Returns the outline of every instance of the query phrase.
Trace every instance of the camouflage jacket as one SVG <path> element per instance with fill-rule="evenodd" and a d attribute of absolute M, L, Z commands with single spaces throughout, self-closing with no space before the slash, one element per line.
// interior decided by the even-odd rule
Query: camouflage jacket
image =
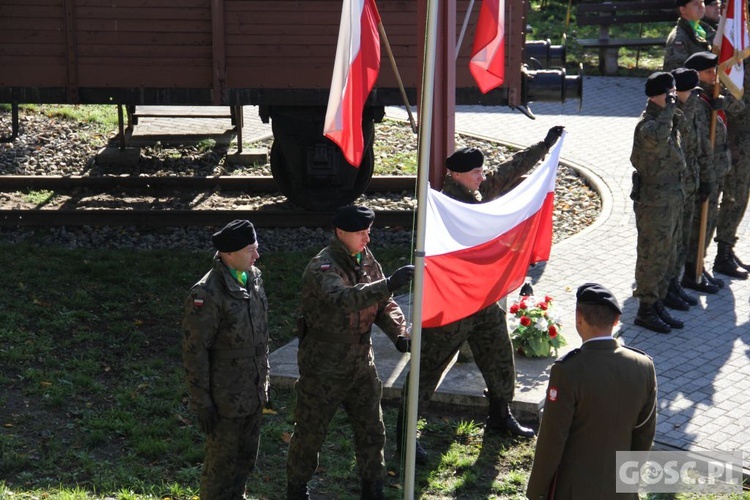
<path fill-rule="evenodd" d="M 731 140 L 739 139 L 739 136 L 746 136 L 750 135 L 750 60 L 744 59 L 744 83 L 743 81 L 744 92 L 741 100 L 739 101 L 742 105 L 732 109 L 728 109 L 728 132 Z"/>
<path fill-rule="evenodd" d="M 267 318 L 268 305 L 260 270 L 254 267 L 248 273 L 247 289 L 241 286 L 216 254 L 212 269 L 192 287 L 185 302 L 183 324 L 183 360 L 189 386 L 191 405 L 194 410 L 215 405 L 221 417 L 234 418 L 253 414 L 268 400 L 269 378 L 268 343 L 269 338 Z"/>
<path fill-rule="evenodd" d="M 446 176 L 443 187 L 442 192 L 454 199 L 468 203 L 479 203 L 496 199 L 510 190 L 521 177 L 530 171 L 549 151 L 544 142 L 540 142 L 515 154 L 508 160 L 493 169 L 485 171 L 486 178 L 480 185 L 478 191 L 470 191 L 463 186 L 455 182 L 450 176 Z"/>
<path fill-rule="evenodd" d="M 723 109 L 717 113 L 717 117 L 715 131 L 715 137 L 713 147 L 713 162 L 714 180 L 717 181 L 725 176 L 729 169 L 731 164 L 728 141 L 727 120 L 727 115 L 739 113 L 743 106 L 741 102 L 736 99 L 730 94 L 724 93 L 724 100 Z M 700 116 L 698 121 L 700 128 L 698 132 L 710 138 L 710 132 L 711 116 L 713 111 L 709 101 L 709 96 L 713 95 L 713 85 L 705 84 L 701 81 L 700 86 L 703 91 L 700 96 L 700 105 L 696 111 L 696 116 Z"/>
<path fill-rule="evenodd" d="M 699 132 L 699 128 L 696 118 L 696 113 L 702 105 L 699 96 L 692 92 L 685 102 L 678 102 L 678 109 L 683 113 L 684 119 L 680 121 L 681 125 L 680 130 L 684 155 L 687 169 L 683 181 L 683 187 L 686 195 L 694 194 L 698 188 L 702 177 L 702 172 L 708 172 L 712 170 L 712 153 L 709 137 Z"/>
<path fill-rule="evenodd" d="M 670 71 L 683 66 L 688 57 L 694 53 L 711 50 L 711 43 L 715 35 L 715 30 L 705 22 L 701 21 L 700 24 L 706 32 L 706 39 L 699 37 L 687 21 L 683 18 L 679 18 L 675 26 L 668 36 L 666 44 L 663 67 L 663 71 Z"/>
<path fill-rule="evenodd" d="M 633 147 L 631 155 L 631 163 L 640 176 L 640 187 L 638 203 L 645 205 L 664 206 L 676 203 L 682 204 L 684 200 L 682 180 L 686 172 L 681 136 L 679 131 L 683 126 L 684 116 L 677 108 L 676 104 L 670 104 L 665 108 L 661 108 L 650 100 L 644 112 L 643 112 L 635 129 Z"/>
<path fill-rule="evenodd" d="M 335 236 L 329 245 L 318 253 L 308 264 L 303 274 L 301 287 L 302 309 L 308 333 L 316 333 L 338 335 L 362 335 L 370 332 L 373 324 L 379 326 L 394 343 L 400 335 L 406 335 L 406 325 L 404 315 L 388 289 L 382 268 L 367 247 L 362 254 L 361 262 L 357 264 L 343 244 Z"/>

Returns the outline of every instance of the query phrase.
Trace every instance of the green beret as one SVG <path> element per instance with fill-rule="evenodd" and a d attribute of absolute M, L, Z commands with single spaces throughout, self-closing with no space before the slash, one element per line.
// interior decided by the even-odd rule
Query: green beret
<path fill-rule="evenodd" d="M 684 68 L 693 69 L 697 71 L 702 71 L 718 66 L 718 56 L 712 52 L 706 51 L 694 53 L 685 61 Z"/>
<path fill-rule="evenodd" d="M 467 172 L 476 168 L 482 167 L 484 158 L 482 153 L 479 149 L 468 147 L 457 149 L 451 156 L 446 159 L 446 168 L 454 172 Z"/>
<path fill-rule="evenodd" d="M 246 220 L 234 220 L 212 235 L 212 241 L 216 249 L 221 252 L 233 252 L 241 249 L 256 242 L 256 235 L 253 224 Z"/>
<path fill-rule="evenodd" d="M 593 283 L 585 283 L 579 287 L 576 294 L 577 302 L 583 304 L 590 304 L 603 305 L 613 309 L 619 314 L 623 314 L 617 300 L 610 290 L 599 284 Z"/>
<path fill-rule="evenodd" d="M 369 208 L 361 206 L 345 206 L 337 209 L 332 219 L 333 226 L 348 232 L 355 232 L 367 229 L 372 225 L 375 217 L 374 211 Z"/>
<path fill-rule="evenodd" d="M 648 78 L 645 85 L 645 92 L 647 96 L 652 97 L 667 93 L 671 89 L 675 86 L 674 79 L 671 73 L 665 72 L 653 72 Z"/>

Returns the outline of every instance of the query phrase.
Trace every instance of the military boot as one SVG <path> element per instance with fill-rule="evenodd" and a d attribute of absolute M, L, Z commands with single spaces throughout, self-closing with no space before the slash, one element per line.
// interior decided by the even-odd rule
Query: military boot
<path fill-rule="evenodd" d="M 643 327 L 656 332 L 665 334 L 671 332 L 671 327 L 661 319 L 653 304 L 646 304 L 641 301 L 634 323 L 635 325 Z"/>
<path fill-rule="evenodd" d="M 403 458 L 403 454 L 405 451 L 405 445 L 403 437 L 404 417 L 404 411 L 402 407 L 398 413 L 396 427 L 396 446 L 398 455 Z M 418 439 L 416 441 L 415 462 L 416 464 L 423 465 L 427 463 L 428 455 L 425 449 L 421 445 Z"/>
<path fill-rule="evenodd" d="M 679 295 L 670 288 L 666 296 L 663 301 L 663 303 L 665 306 L 675 310 L 688 311 L 690 307 L 688 303 L 683 300 Z"/>
<path fill-rule="evenodd" d="M 489 414 L 486 423 L 485 429 L 491 431 L 505 431 L 515 435 L 529 438 L 535 436 L 535 431 L 530 428 L 522 426 L 511 413 L 509 405 L 504 399 L 498 398 L 493 398 L 489 396 Z"/>
<path fill-rule="evenodd" d="M 736 254 L 733 249 L 733 247 L 729 247 L 731 248 L 732 255 L 734 259 L 738 266 L 746 270 L 746 271 L 750 271 L 750 264 L 746 264 L 741 261 Z"/>
<path fill-rule="evenodd" d="M 361 500 L 384 500 L 384 483 L 382 480 L 372 481 L 362 480 L 362 493 Z"/>
<path fill-rule="evenodd" d="M 748 278 L 748 272 L 739 266 L 734 257 L 732 247 L 725 243 L 719 242 L 716 255 L 713 266 L 713 271 L 735 278 L 744 280 Z"/>
<path fill-rule="evenodd" d="M 659 300 L 654 304 L 654 308 L 658 315 L 662 320 L 664 322 L 672 328 L 675 329 L 680 329 L 684 328 L 684 323 L 680 320 L 671 316 L 667 309 L 665 307 L 663 301 Z"/>
<path fill-rule="evenodd" d="M 720 289 L 724 288 L 725 284 L 723 280 L 712 275 L 707 271 L 704 269 L 703 271 L 703 275 L 708 282 L 716 286 Z"/>
<path fill-rule="evenodd" d="M 309 492 L 306 483 L 296 484 L 288 482 L 287 485 L 287 500 L 310 500 Z"/>
<path fill-rule="evenodd" d="M 708 281 L 702 273 L 696 281 L 695 276 L 695 269 L 696 265 L 693 263 L 685 263 L 685 271 L 681 283 L 682 287 L 692 289 L 703 293 L 714 294 L 718 293 L 719 287 Z"/>
<path fill-rule="evenodd" d="M 694 296 L 686 292 L 680 284 L 677 276 L 670 281 L 669 286 L 671 291 L 679 296 L 684 301 L 689 305 L 694 306 L 698 304 L 698 299 Z"/>

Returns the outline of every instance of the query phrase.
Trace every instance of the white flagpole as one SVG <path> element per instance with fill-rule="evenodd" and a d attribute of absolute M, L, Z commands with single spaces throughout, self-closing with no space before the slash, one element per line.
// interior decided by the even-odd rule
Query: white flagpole
<path fill-rule="evenodd" d="M 414 297 L 412 323 L 411 360 L 407 399 L 406 440 L 406 449 L 404 480 L 404 500 L 414 499 L 415 475 L 416 435 L 421 344 L 422 303 L 424 275 L 426 206 L 430 165 L 430 157 L 433 114 L 435 62 L 436 56 L 439 0 L 428 0 L 424 52 L 424 58 L 421 99 L 419 110 L 420 120 L 418 141 L 419 145 L 418 153 L 417 232 L 415 255 Z"/>
<path fill-rule="evenodd" d="M 456 46 L 455 53 L 455 57 L 457 61 L 460 49 L 462 45 L 463 38 L 464 38 L 470 16 L 473 9 L 474 0 L 470 0 L 469 6 L 468 6 L 462 26 L 459 38 Z"/>

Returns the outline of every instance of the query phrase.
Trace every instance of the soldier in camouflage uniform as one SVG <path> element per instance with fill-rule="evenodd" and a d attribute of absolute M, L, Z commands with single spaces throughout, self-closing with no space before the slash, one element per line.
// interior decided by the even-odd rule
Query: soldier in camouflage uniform
<path fill-rule="evenodd" d="M 683 215 L 684 196 L 682 180 L 686 173 L 686 168 L 679 129 L 683 128 L 684 115 L 677 110 L 674 79 L 670 73 L 656 72 L 649 77 L 645 87 L 648 103 L 635 128 L 631 162 L 636 171 L 633 177 L 634 182 L 632 194 L 638 237 L 635 275 L 636 287 L 634 295 L 640 302 L 635 324 L 660 333 L 668 333 L 674 328 L 685 327 L 681 321 L 671 316 L 664 306 L 663 301 L 668 292 L 670 271 L 674 269 Z"/>
<path fill-rule="evenodd" d="M 712 154 L 709 138 L 699 132 L 699 128 L 695 117 L 696 111 L 702 104 L 699 97 L 700 89 L 698 88 L 699 78 L 697 71 L 684 68 L 679 68 L 671 72 L 676 84 L 678 110 L 683 114 L 685 120 L 679 120 L 682 126 L 680 130 L 684 155 L 687 168 L 682 181 L 682 186 L 685 197 L 683 206 L 681 232 L 678 236 L 677 251 L 677 258 L 669 273 L 669 288 L 663 303 L 668 307 L 680 310 L 688 310 L 690 306 L 699 304 L 697 298 L 689 294 L 682 288 L 679 278 L 686 261 L 690 239 L 697 195 L 700 186 L 701 172 L 712 172 Z"/>
<path fill-rule="evenodd" d="M 715 35 L 715 30 L 709 25 L 701 20 L 705 13 L 705 6 L 702 0 L 675 0 L 679 11 L 680 17 L 667 38 L 663 67 L 664 71 L 670 71 L 683 66 L 688 57 L 694 53 L 711 50 L 711 44 Z"/>
<path fill-rule="evenodd" d="M 192 287 L 185 304 L 183 327 L 183 355 L 192 409 L 197 414 L 201 429 L 206 435 L 206 448 L 199 495 L 202 500 L 242 500 L 247 479 L 255 465 L 258 451 L 262 409 L 268 399 L 269 379 L 267 312 L 268 306 L 260 271 L 253 264 L 259 256 L 257 238 L 252 224 L 245 220 L 234 220 L 212 236 L 216 252 L 212 269 Z"/>
<path fill-rule="evenodd" d="M 744 92 L 741 100 L 742 108 L 737 110 L 728 110 L 728 131 L 731 156 L 731 167 L 724 180 L 721 203 L 719 209 L 717 224 L 717 232 L 715 240 L 718 244 L 717 253 L 712 270 L 740 279 L 747 279 L 750 265 L 745 264 L 734 254 L 734 247 L 737 241 L 737 231 L 748 205 L 748 196 L 750 192 L 750 62 L 745 58 L 744 67 Z"/>
<path fill-rule="evenodd" d="M 708 193 L 708 213 L 706 227 L 706 238 L 704 242 L 699 242 L 700 218 L 700 208 L 705 195 L 697 202 L 682 285 L 685 287 L 708 293 L 715 293 L 724 285 L 723 280 L 713 277 L 704 268 L 703 277 L 695 276 L 698 248 L 701 243 L 707 250 L 717 224 L 719 200 L 725 177 L 731 166 L 731 158 L 727 138 L 726 113 L 738 113 L 745 106 L 730 94 L 713 100 L 713 93 L 718 57 L 710 52 L 700 52 L 689 57 L 685 64 L 685 68 L 698 70 L 701 90 L 701 104 L 696 111 L 696 118 L 700 128 L 699 134 L 710 137 L 711 113 L 717 110 L 717 117 L 712 159 L 713 172 L 704 191 Z"/>
<path fill-rule="evenodd" d="M 722 2 L 719 0 L 704 0 L 705 12 L 702 21 L 708 25 L 715 30 L 717 30 L 721 17 Z"/>
<path fill-rule="evenodd" d="M 486 392 L 490 405 L 486 426 L 487 430 L 504 431 L 530 438 L 535 432 L 531 429 L 520 425 L 511 413 L 509 405 L 513 398 L 515 386 L 515 372 L 513 348 L 507 327 L 505 311 L 496 303 L 465 318 L 441 327 L 423 329 L 420 364 L 418 406 L 417 413 L 425 411 L 439 382 L 448 366 L 465 341 L 469 344 L 476 363 L 485 380 L 488 388 Z M 544 140 L 516 154 L 510 159 L 487 173 L 483 168 L 484 157 L 481 151 L 473 148 L 462 148 L 453 153 L 446 161 L 448 171 L 442 191 L 446 195 L 465 203 L 480 203 L 498 198 L 509 190 L 544 157 L 563 132 L 563 126 L 557 126 L 550 129 Z M 408 386 L 403 391 L 401 411 L 397 421 L 397 446 L 400 451 L 403 447 L 403 416 Z M 428 454 L 418 441 L 416 447 L 416 458 L 419 463 L 425 463 Z"/>
<path fill-rule="evenodd" d="M 287 499 L 309 499 L 307 484 L 318 466 L 318 454 L 324 442 L 327 429 L 339 406 L 343 405 L 353 428 L 356 459 L 362 483 L 362 499 L 383 499 L 385 463 L 384 458 L 385 430 L 381 408 L 382 384 L 375 367 L 370 336 L 373 323 L 380 327 L 401 352 L 408 352 L 410 348 L 405 319 L 400 308 L 392 297 L 392 293 L 412 280 L 414 265 L 402 266 L 387 279 L 368 247 L 370 227 L 374 219 L 374 212 L 366 207 L 348 206 L 339 209 L 333 217 L 334 235 L 330 244 L 311 260 L 303 273 L 301 290 L 303 318 L 298 355 L 299 375 L 295 388 L 297 398 L 294 431 L 290 442 L 287 460 Z"/>

